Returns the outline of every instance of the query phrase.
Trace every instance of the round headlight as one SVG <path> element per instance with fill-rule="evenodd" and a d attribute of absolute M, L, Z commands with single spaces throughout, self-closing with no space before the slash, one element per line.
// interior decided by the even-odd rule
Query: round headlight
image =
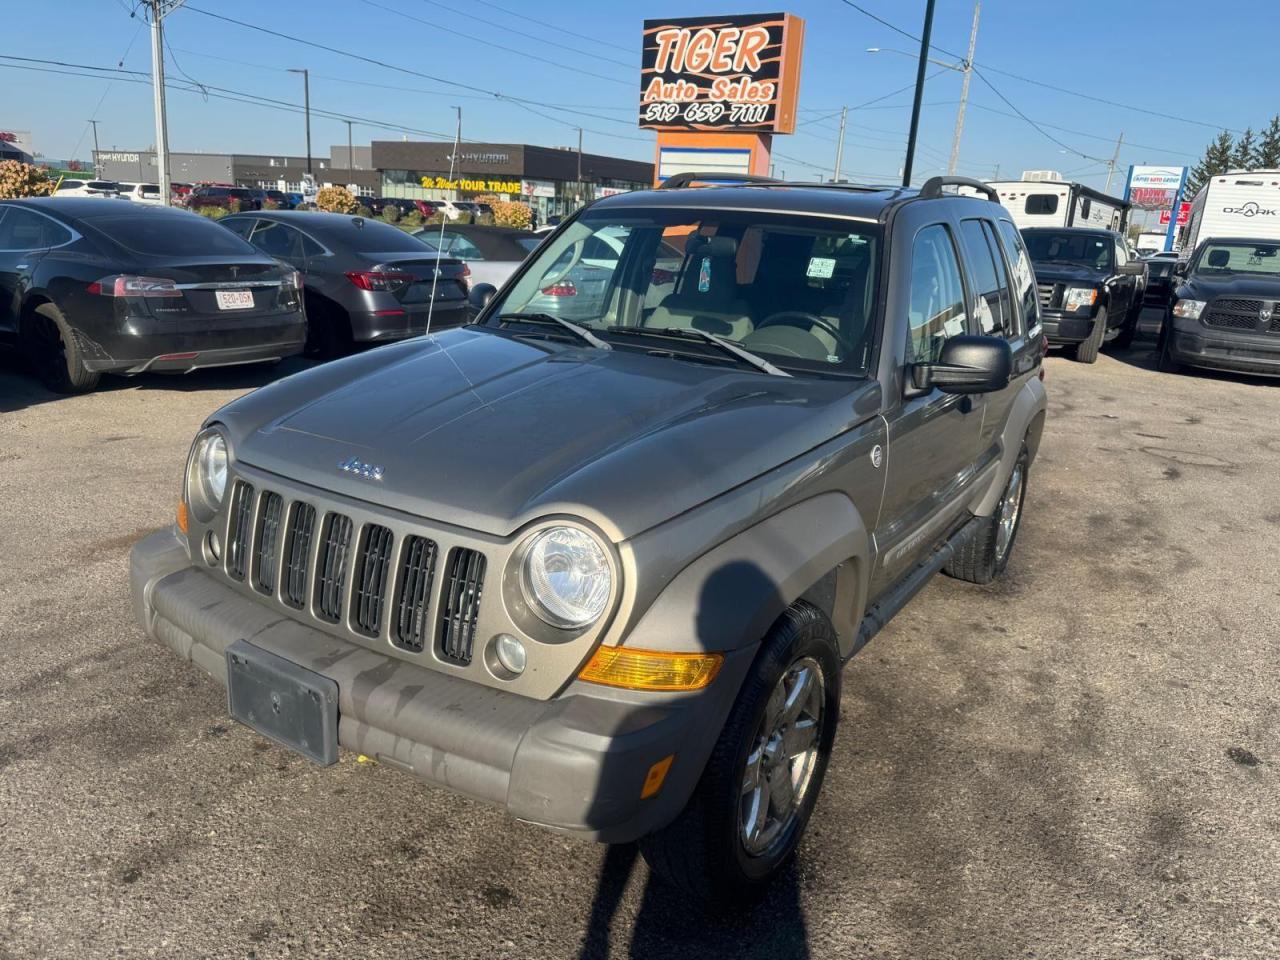
<path fill-rule="evenodd" d="M 523 568 L 525 589 L 537 614 L 552 625 L 564 628 L 580 628 L 595 622 L 605 611 L 612 589 L 612 575 L 605 551 L 593 535 L 574 527 L 551 527 L 537 534 L 526 551 Z"/>
<path fill-rule="evenodd" d="M 192 475 L 189 479 L 188 488 L 192 506 L 203 506 L 205 514 L 218 511 L 225 494 L 227 482 L 228 454 L 225 440 L 217 431 L 209 430 L 197 437 L 192 463 Z"/>

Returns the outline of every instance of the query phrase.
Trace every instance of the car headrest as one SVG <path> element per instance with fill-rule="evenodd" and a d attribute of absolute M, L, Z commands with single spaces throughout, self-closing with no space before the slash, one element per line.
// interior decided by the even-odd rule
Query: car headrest
<path fill-rule="evenodd" d="M 1230 250 L 1218 248 L 1210 251 L 1207 258 L 1207 262 L 1210 267 L 1217 268 L 1226 267 L 1230 260 Z"/>

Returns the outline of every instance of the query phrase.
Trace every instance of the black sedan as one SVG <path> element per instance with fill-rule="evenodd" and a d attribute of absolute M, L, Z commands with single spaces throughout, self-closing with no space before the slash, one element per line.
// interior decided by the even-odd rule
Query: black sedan
<path fill-rule="evenodd" d="M 184 210 L 103 202 L 100 198 L 52 198 L 0 201 L 0 338 L 13 341 L 49 387 L 64 393 L 93 390 L 102 373 L 134 374 L 145 371 L 184 372 L 203 367 L 275 360 L 301 352 L 305 341 L 306 327 L 299 272 L 277 262 L 211 221 Z"/>
<path fill-rule="evenodd" d="M 335 356 L 348 352 L 355 343 L 383 343 L 459 325 L 470 320 L 467 301 L 470 290 L 470 273 L 465 263 L 449 255 L 441 255 L 402 230 L 375 219 L 326 212 L 266 211 L 227 216 L 218 223 L 266 253 L 303 273 L 311 349 L 322 356 Z"/>

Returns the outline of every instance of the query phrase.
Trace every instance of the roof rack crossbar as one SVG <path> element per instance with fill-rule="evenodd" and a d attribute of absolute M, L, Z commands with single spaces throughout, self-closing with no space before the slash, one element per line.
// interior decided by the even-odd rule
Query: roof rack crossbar
<path fill-rule="evenodd" d="M 658 189 L 677 189 L 687 187 L 696 182 L 715 183 L 722 182 L 743 183 L 778 184 L 783 182 L 773 178 L 749 174 L 745 174 L 721 172 L 681 172 L 670 176 L 660 183 Z"/>
<path fill-rule="evenodd" d="M 999 198 L 995 189 L 983 182 L 969 177 L 953 176 L 936 176 L 926 180 L 920 189 L 919 198 L 929 199 L 943 197 L 943 186 L 962 186 L 977 190 L 993 202 L 999 203 Z"/>

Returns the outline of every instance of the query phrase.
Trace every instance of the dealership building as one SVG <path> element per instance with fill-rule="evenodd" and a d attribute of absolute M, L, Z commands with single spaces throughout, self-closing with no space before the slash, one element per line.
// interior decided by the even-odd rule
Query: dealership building
<path fill-rule="evenodd" d="M 303 175 L 307 172 L 307 158 L 298 156 L 279 155 L 174 152 L 169 153 L 170 177 L 172 181 L 191 183 L 207 182 L 233 184 L 239 186 L 301 192 Z M 354 164 L 348 163 L 346 145 L 331 147 L 330 157 L 312 157 L 312 171 L 318 186 L 335 185 L 354 186 L 359 194 L 372 195 L 377 193 L 380 177 L 371 165 L 369 147 L 354 147 Z M 156 182 L 158 178 L 154 151 L 122 151 L 94 151 L 94 161 L 100 177 L 107 180 L 134 182 Z"/>
<path fill-rule="evenodd" d="M 653 183 L 653 163 L 579 152 L 575 149 L 504 143 L 466 143 L 455 154 L 453 142 L 374 141 L 371 146 L 371 163 L 380 175 L 379 193 L 383 196 L 428 199 L 468 199 L 486 194 L 508 199 L 522 199 L 532 205 L 542 221 L 551 215 L 571 212 L 585 203 L 609 194 L 649 188 Z"/>

